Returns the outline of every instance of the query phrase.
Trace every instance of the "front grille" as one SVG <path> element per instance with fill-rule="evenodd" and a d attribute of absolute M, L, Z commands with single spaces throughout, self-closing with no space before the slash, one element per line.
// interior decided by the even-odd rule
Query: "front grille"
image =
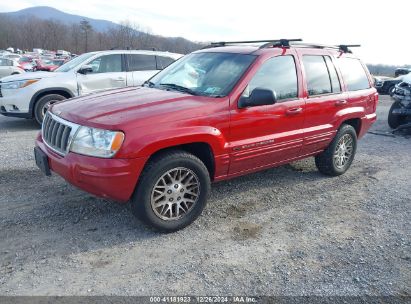
<path fill-rule="evenodd" d="M 72 132 L 72 127 L 65 123 L 63 120 L 55 118 L 51 114 L 47 112 L 43 121 L 42 129 L 43 139 L 48 146 L 57 152 L 61 154 L 66 154 L 70 140 L 70 136 Z"/>

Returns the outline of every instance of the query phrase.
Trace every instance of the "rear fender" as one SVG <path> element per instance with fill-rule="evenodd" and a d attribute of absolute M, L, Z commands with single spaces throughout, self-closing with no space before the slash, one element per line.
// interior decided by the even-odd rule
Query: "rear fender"
<path fill-rule="evenodd" d="M 350 108 L 346 108 L 342 109 L 336 113 L 335 121 L 334 125 L 336 129 L 338 129 L 344 121 L 351 119 L 360 119 L 364 117 L 365 115 L 365 108 L 363 107 L 348 107 Z"/>

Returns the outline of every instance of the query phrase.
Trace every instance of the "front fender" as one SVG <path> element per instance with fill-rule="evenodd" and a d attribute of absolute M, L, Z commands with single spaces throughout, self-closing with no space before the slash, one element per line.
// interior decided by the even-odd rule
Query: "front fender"
<path fill-rule="evenodd" d="M 126 135 L 125 141 L 122 148 L 116 156 L 120 158 L 130 158 L 147 157 L 162 149 L 173 147 L 185 144 L 196 143 L 204 143 L 209 144 L 215 156 L 223 154 L 226 144 L 226 140 L 222 132 L 216 128 L 208 126 L 195 126 L 191 127 L 183 127 L 166 130 L 162 129 L 151 128 L 148 131 L 144 130 L 145 134 L 141 135 L 142 129 L 129 132 Z"/>

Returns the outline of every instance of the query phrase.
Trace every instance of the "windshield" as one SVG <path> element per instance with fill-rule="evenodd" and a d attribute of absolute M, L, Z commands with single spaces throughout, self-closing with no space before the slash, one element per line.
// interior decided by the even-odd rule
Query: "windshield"
<path fill-rule="evenodd" d="M 89 58 L 95 55 L 94 53 L 85 53 L 73 59 L 59 67 L 59 68 L 54 71 L 56 72 L 67 72 L 71 70 Z"/>
<path fill-rule="evenodd" d="M 257 56 L 245 54 L 219 53 L 203 52 L 205 53 L 195 53 L 188 55 L 177 61 L 153 77 L 144 85 L 161 89 L 174 90 L 182 91 L 194 95 L 199 95 L 217 97 L 227 96 L 243 74 L 254 60 Z"/>

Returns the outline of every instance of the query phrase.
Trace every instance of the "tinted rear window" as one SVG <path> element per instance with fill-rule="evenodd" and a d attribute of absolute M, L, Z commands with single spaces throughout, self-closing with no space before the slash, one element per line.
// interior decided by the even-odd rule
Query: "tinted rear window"
<path fill-rule="evenodd" d="M 348 90 L 351 91 L 366 89 L 370 88 L 370 84 L 366 73 L 361 63 L 358 59 L 350 58 L 340 58 L 338 61 L 342 75 L 346 84 Z"/>
<path fill-rule="evenodd" d="M 314 56 L 308 55 L 303 57 L 303 61 L 307 82 L 308 93 L 310 96 L 315 95 L 328 94 L 332 92 L 331 82 L 327 66 L 323 56 Z"/>
<path fill-rule="evenodd" d="M 138 71 L 155 70 L 157 69 L 156 64 L 155 56 L 153 55 L 132 54 L 128 54 L 130 55 L 127 55 L 128 61 L 128 70 L 131 71 Z"/>

